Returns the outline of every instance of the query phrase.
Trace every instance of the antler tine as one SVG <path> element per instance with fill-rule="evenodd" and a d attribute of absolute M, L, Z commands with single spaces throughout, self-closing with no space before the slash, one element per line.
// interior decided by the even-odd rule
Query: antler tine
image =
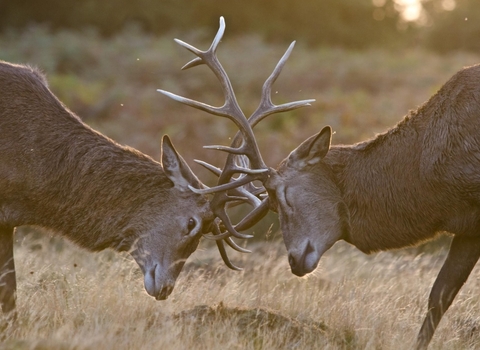
<path fill-rule="evenodd" d="M 182 69 L 183 70 L 194 67 L 198 65 L 205 64 L 201 56 L 202 54 L 207 52 L 211 52 L 215 53 L 220 42 L 222 38 L 226 27 L 224 18 L 221 15 L 219 29 L 208 51 L 202 51 L 187 43 L 183 41 L 178 39 L 173 40 L 199 57 L 192 60 L 183 66 Z"/>
<path fill-rule="evenodd" d="M 262 195 L 265 191 L 264 187 L 255 187 L 251 182 L 240 187 L 231 189 L 231 191 L 238 198 L 240 202 L 244 203 L 246 202 L 250 204 L 255 207 L 260 201 L 257 196 Z M 203 166 L 217 176 L 220 176 L 222 170 L 206 162 L 199 160 L 193 160 L 197 163 Z M 233 199 L 228 206 L 229 208 L 239 204 L 238 202 L 233 202 Z M 244 163 L 241 165 L 247 169 L 248 164 Z M 195 192 L 200 191 L 197 189 L 192 187 Z M 209 187 L 203 185 L 204 189 Z M 241 191 L 242 187 L 246 190 Z M 230 198 L 233 198 L 231 195 Z"/>
<path fill-rule="evenodd" d="M 247 249 L 241 247 L 236 243 L 234 242 L 230 236 L 226 236 L 225 233 L 222 233 L 219 227 L 218 222 L 213 230 L 213 234 L 212 235 L 204 234 L 203 236 L 207 239 L 217 241 L 223 240 L 233 249 L 239 252 L 244 253 L 251 253 L 251 251 Z"/>
<path fill-rule="evenodd" d="M 201 165 L 205 168 L 210 171 L 217 176 L 220 176 L 221 172 L 222 172 L 220 168 L 214 166 L 204 161 L 200 160 L 194 159 L 194 163 L 195 162 L 200 165 Z"/>
<path fill-rule="evenodd" d="M 253 198 L 257 199 L 257 196 L 265 192 L 265 188 L 263 187 L 264 186 L 260 187 L 255 186 L 250 182 L 241 187 L 245 187 L 246 191 L 247 192 L 242 192 L 241 194 L 248 197 L 248 195 L 253 195 Z M 194 161 L 198 164 L 201 165 L 208 170 L 218 177 L 221 175 L 222 171 L 221 169 L 210 164 L 204 161 L 195 159 Z M 256 172 L 255 169 L 250 169 L 245 165 L 242 166 L 247 170 L 245 171 L 252 171 Z M 196 188 L 192 188 L 196 191 L 198 191 L 198 189 Z M 236 187 L 231 190 L 236 191 Z M 208 187 L 204 185 L 204 189 Z M 250 189 L 246 189 L 246 186 L 250 187 L 248 188 Z"/>
<path fill-rule="evenodd" d="M 233 147 L 218 145 L 209 145 L 207 146 L 203 146 L 204 149 L 208 149 L 213 150 L 222 151 L 233 154 L 237 155 L 241 155 L 242 153 L 242 149 Z"/>
<path fill-rule="evenodd" d="M 255 224 L 268 213 L 270 205 L 268 197 L 267 197 L 248 214 L 236 225 L 234 227 L 234 231 L 240 231 L 245 230 L 251 228 Z M 232 229 L 226 231 L 222 233 L 216 224 L 213 235 L 204 235 L 205 238 L 218 241 L 224 240 L 231 248 L 244 253 L 249 253 L 250 251 L 240 247 L 231 239 L 232 233 Z"/>
<path fill-rule="evenodd" d="M 272 104 L 271 95 L 272 86 L 279 76 L 295 45 L 295 41 L 293 41 L 277 64 L 270 76 L 265 82 L 262 89 L 262 95 L 260 103 L 256 111 L 252 115 L 249 120 L 250 124 L 252 128 L 265 117 L 272 114 L 288 111 L 306 106 L 310 106 L 316 99 L 310 99 L 292 102 L 279 105 Z"/>
<path fill-rule="evenodd" d="M 249 198 L 251 195 L 253 202 L 250 202 L 254 207 L 259 205 L 259 200 L 257 196 L 265 192 L 265 188 L 263 186 L 259 187 L 255 186 L 252 182 L 248 183 L 241 187 L 240 187 L 242 195 Z M 242 167 L 240 168 L 254 170 L 256 169 L 250 169 L 250 163 L 248 157 L 241 155 L 234 158 L 237 160 L 237 166 Z M 246 170 L 242 170 L 243 173 L 247 174 L 250 173 Z"/>
<path fill-rule="evenodd" d="M 215 209 L 215 213 L 217 217 L 221 218 L 228 230 L 220 235 L 218 231 L 211 239 L 222 239 L 227 240 L 231 236 L 237 236 L 238 231 L 242 231 L 247 229 L 254 225 L 256 222 L 268 212 L 269 206 L 268 197 L 262 201 L 256 196 L 260 193 L 253 193 L 244 188 L 244 186 L 233 188 L 230 192 L 235 193 L 236 196 L 227 195 L 226 192 L 216 193 L 211 203 L 214 204 L 216 203 L 220 205 L 212 205 Z M 248 203 L 254 207 L 254 209 L 240 221 L 237 225 L 233 226 L 225 210 L 225 203 L 238 200 Z M 243 156 L 237 156 L 235 160 L 238 165 L 247 168 L 249 162 L 247 157 Z M 240 175 L 245 177 L 245 175 Z"/>
<path fill-rule="evenodd" d="M 178 95 L 161 89 L 156 90 L 161 93 L 174 100 L 192 107 L 206 112 L 212 114 L 224 117 L 231 117 L 226 114 L 223 107 L 216 107 L 184 97 Z"/>
<path fill-rule="evenodd" d="M 270 207 L 268 196 L 257 206 L 238 223 L 234 228 L 238 231 L 243 231 L 251 227 L 267 214 Z"/>
<path fill-rule="evenodd" d="M 214 194 L 219 193 L 233 189 L 242 186 L 251 182 L 252 181 L 258 180 L 259 176 L 254 176 L 255 174 L 246 175 L 235 180 L 224 184 L 215 186 L 216 187 L 208 188 L 198 189 L 190 185 L 188 186 L 190 190 L 196 193 L 201 194 Z M 266 168 L 264 171 L 257 173 L 259 174 L 263 174 L 269 171 Z"/>
<path fill-rule="evenodd" d="M 217 192 L 211 201 L 211 207 L 216 217 L 220 219 L 225 227 L 229 236 L 234 236 L 234 237 L 243 239 L 254 238 L 250 235 L 245 235 L 238 232 L 233 225 L 229 217 L 226 212 L 225 206 L 227 202 L 231 200 L 229 196 L 224 192 Z"/>
<path fill-rule="evenodd" d="M 241 247 L 235 243 L 231 237 L 228 237 L 223 240 L 231 247 L 231 248 L 239 252 L 244 253 L 251 253 L 251 251 L 247 249 Z"/>
<path fill-rule="evenodd" d="M 224 246 L 223 241 L 219 240 L 216 240 L 216 244 L 222 258 L 222 259 L 227 266 L 228 267 L 233 270 L 239 271 L 243 270 L 242 269 L 234 265 L 229 259 Z"/>

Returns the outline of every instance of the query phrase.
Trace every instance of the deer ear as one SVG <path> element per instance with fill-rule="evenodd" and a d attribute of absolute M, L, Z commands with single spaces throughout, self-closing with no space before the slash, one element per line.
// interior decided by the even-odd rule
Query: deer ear
<path fill-rule="evenodd" d="M 196 176 L 191 170 L 186 162 L 174 147 L 169 137 L 166 134 L 162 139 L 162 154 L 161 158 L 164 171 L 168 178 L 173 182 L 174 186 L 182 190 L 189 190 L 188 186 L 191 185 L 196 188 L 201 188 L 200 182 Z"/>
<path fill-rule="evenodd" d="M 302 168 L 308 165 L 312 165 L 317 163 L 325 157 L 330 147 L 332 131 L 330 126 L 326 126 L 317 134 L 309 138 L 300 144 L 295 150 L 291 152 L 288 158 L 287 165 L 293 167 L 298 168 Z"/>

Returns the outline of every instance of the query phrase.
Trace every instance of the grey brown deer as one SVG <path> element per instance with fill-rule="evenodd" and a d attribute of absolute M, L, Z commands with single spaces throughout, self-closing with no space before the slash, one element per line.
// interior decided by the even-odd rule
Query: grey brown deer
<path fill-rule="evenodd" d="M 220 149 L 230 152 L 234 158 L 242 154 L 250 159 L 251 169 L 262 176 L 245 174 L 242 178 L 262 181 L 268 195 L 248 216 L 261 219 L 267 205 L 278 214 L 292 272 L 298 276 L 304 276 L 316 268 L 322 255 L 339 240 L 344 240 L 366 253 L 412 246 L 433 238 L 440 232 L 450 232 L 453 236 L 449 252 L 429 295 L 427 312 L 417 339 L 416 349 L 426 349 L 442 317 L 467 279 L 480 256 L 480 109 L 480 64 L 460 70 L 431 98 L 416 110 L 412 111 L 392 129 L 370 140 L 353 145 L 331 146 L 332 130 L 327 126 L 301 144 L 275 169 L 269 168 L 255 158 L 260 156 L 258 149 L 241 150 L 224 147 Z M 262 118 L 252 117 L 247 121 L 240 110 L 235 113 L 242 122 L 237 122 L 243 135 L 254 135 L 251 129 Z M 217 115 L 200 103 L 172 95 L 181 102 Z M 262 101 L 269 101 L 269 87 L 266 82 L 263 91 Z M 250 141 L 249 148 L 257 148 L 256 142 Z M 235 234 L 230 228 L 224 235 Z M 226 74 L 221 79 L 228 81 Z"/>
<path fill-rule="evenodd" d="M 192 192 L 188 187 L 199 188 L 203 186 L 176 150 L 167 136 L 162 139 L 162 164 L 136 150 L 118 144 L 86 125 L 56 98 L 49 89 L 45 78 L 38 70 L 28 66 L 0 62 L 0 301 L 3 312 L 8 314 L 15 309 L 16 280 L 13 252 L 14 228 L 23 225 L 32 225 L 46 228 L 67 238 L 88 250 L 97 251 L 109 248 L 119 251 L 129 251 L 143 271 L 146 292 L 157 299 L 165 299 L 172 291 L 175 281 L 188 257 L 196 248 L 203 233 L 209 232 L 214 217 L 207 197 Z"/>

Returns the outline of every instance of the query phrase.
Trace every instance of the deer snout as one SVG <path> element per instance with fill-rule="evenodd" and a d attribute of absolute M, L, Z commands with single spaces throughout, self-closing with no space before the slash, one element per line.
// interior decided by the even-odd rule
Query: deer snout
<path fill-rule="evenodd" d="M 292 273 L 300 277 L 301 277 L 313 271 L 317 267 L 320 256 L 316 251 L 310 241 L 307 241 L 307 243 L 303 249 L 293 251 L 289 251 L 288 258 Z"/>
<path fill-rule="evenodd" d="M 150 268 L 146 269 L 144 277 L 144 282 L 145 288 L 148 294 L 152 296 L 157 300 L 163 300 L 167 299 L 172 292 L 176 281 L 164 276 L 164 272 L 159 264 L 156 264 Z"/>

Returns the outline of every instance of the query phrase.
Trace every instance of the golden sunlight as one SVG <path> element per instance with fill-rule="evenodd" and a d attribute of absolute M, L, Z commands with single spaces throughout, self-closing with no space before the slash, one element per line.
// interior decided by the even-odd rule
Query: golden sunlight
<path fill-rule="evenodd" d="M 401 13 L 403 18 L 407 21 L 415 21 L 419 19 L 421 14 L 422 7 L 420 1 L 421 0 L 395 0 L 395 8 Z"/>

